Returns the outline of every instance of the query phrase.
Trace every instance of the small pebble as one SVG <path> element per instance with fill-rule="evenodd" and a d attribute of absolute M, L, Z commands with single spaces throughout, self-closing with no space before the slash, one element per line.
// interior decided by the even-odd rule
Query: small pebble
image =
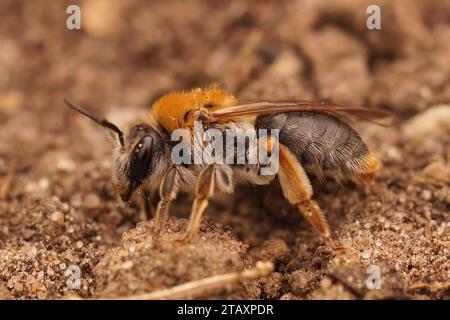
<path fill-rule="evenodd" d="M 45 190 L 48 189 L 49 185 L 49 180 L 44 178 L 38 181 L 38 184 L 40 188 Z"/>
<path fill-rule="evenodd" d="M 82 203 L 82 199 L 80 194 L 78 193 L 73 195 L 72 195 L 70 199 L 70 205 L 72 205 L 74 207 L 80 207 Z"/>
<path fill-rule="evenodd" d="M 127 270 L 133 267 L 133 261 L 129 260 L 125 262 L 121 265 L 121 268 Z"/>
<path fill-rule="evenodd" d="M 67 203 L 66 202 L 62 203 L 62 210 L 65 212 L 69 211 L 70 207 L 71 206 Z"/>
<path fill-rule="evenodd" d="M 20 282 L 16 282 L 14 285 L 14 290 L 18 291 L 16 292 L 21 292 L 23 289 L 23 284 Z"/>
<path fill-rule="evenodd" d="M 98 196 L 94 193 L 89 193 L 85 198 L 83 203 L 87 208 L 92 209 L 98 208 L 100 204 L 100 200 Z"/>
<path fill-rule="evenodd" d="M 15 277 L 11 277 L 8 281 L 7 283 L 7 287 L 11 289 L 14 287 L 15 283 L 17 280 L 16 281 Z"/>
<path fill-rule="evenodd" d="M 60 225 L 64 225 L 64 214 L 60 211 L 56 211 L 52 213 L 50 217 L 51 220 L 59 224 Z"/>
<path fill-rule="evenodd" d="M 361 257 L 364 259 L 369 259 L 371 255 L 371 251 L 370 249 L 366 249 L 368 250 L 364 250 L 361 254 Z"/>
<path fill-rule="evenodd" d="M 328 278 L 323 278 L 320 282 L 320 287 L 323 289 L 327 289 L 331 287 L 332 283 L 330 279 Z"/>
<path fill-rule="evenodd" d="M 47 268 L 47 274 L 50 276 L 54 275 L 54 273 L 53 269 L 49 266 Z"/>
<path fill-rule="evenodd" d="M 47 291 L 45 287 L 40 289 L 39 290 L 37 293 L 37 298 L 42 300 L 47 298 Z"/>
<path fill-rule="evenodd" d="M 56 165 L 55 165 L 57 169 L 63 171 L 70 172 L 74 171 L 75 167 L 75 163 L 69 158 L 63 157 L 56 159 Z"/>
<path fill-rule="evenodd" d="M 423 198 L 426 202 L 427 201 L 431 200 L 432 196 L 432 192 L 430 190 L 426 189 L 422 191 L 421 194 L 422 200 Z"/>

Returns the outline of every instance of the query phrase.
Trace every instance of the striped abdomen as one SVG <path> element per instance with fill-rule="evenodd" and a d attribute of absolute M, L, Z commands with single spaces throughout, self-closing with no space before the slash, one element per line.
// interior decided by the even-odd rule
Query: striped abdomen
<path fill-rule="evenodd" d="M 293 112 L 258 117 L 256 124 L 256 128 L 280 129 L 279 136 L 280 142 L 288 147 L 293 154 L 298 158 L 306 172 L 314 175 L 322 180 L 329 176 L 340 182 L 347 180 L 356 180 L 360 178 L 371 178 L 371 174 L 379 169 L 379 160 L 370 152 L 358 133 L 347 124 L 341 120 L 324 113 L 302 112 Z"/>

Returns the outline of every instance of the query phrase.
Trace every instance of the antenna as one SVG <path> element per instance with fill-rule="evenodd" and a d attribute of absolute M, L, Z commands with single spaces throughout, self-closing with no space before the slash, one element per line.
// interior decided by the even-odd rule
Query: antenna
<path fill-rule="evenodd" d="M 82 107 L 73 104 L 66 99 L 64 99 L 64 101 L 68 107 L 78 112 L 92 120 L 98 124 L 117 133 L 119 141 L 123 148 L 124 144 L 123 133 L 117 126 L 105 119 L 100 119 Z"/>

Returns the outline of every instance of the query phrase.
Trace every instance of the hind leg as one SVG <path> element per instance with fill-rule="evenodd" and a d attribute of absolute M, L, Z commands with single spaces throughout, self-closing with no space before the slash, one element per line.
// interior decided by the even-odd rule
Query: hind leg
<path fill-rule="evenodd" d="M 323 238 L 326 242 L 330 242 L 330 231 L 327 220 L 318 205 L 312 198 L 313 190 L 310 182 L 303 168 L 297 159 L 289 150 L 286 146 L 280 144 L 279 153 L 279 164 L 280 164 L 278 173 L 279 181 L 285 197 L 290 203 L 296 206 L 299 211 L 303 216 Z"/>

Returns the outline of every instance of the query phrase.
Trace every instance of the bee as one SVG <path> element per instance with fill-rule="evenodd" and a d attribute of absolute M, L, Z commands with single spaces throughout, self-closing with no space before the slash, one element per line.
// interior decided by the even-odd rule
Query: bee
<path fill-rule="evenodd" d="M 124 133 L 117 126 L 105 119 L 101 119 L 85 109 L 64 100 L 67 105 L 113 133 L 115 145 L 114 160 L 114 180 L 123 201 L 128 202 L 139 189 L 146 191 L 140 194 L 160 195 L 154 215 L 154 227 L 157 232 L 163 229 L 168 216 L 169 207 L 181 192 L 192 192 L 195 196 L 187 229 L 180 242 L 188 241 L 199 232 L 201 218 L 209 200 L 216 190 L 232 194 L 235 184 L 246 183 L 257 185 L 270 184 L 277 176 L 284 196 L 312 226 L 325 241 L 331 241 L 330 229 L 325 216 L 313 198 L 313 190 L 309 177 L 314 176 L 321 180 L 330 178 L 342 183 L 349 180 L 373 183 L 374 174 L 381 168 L 381 160 L 369 150 L 359 135 L 348 123 L 349 117 L 356 117 L 374 122 L 389 115 L 384 111 L 372 109 L 342 107 L 326 102 L 302 101 L 239 101 L 231 93 L 221 90 L 216 84 L 202 89 L 198 88 L 189 91 L 171 92 L 161 97 L 150 107 L 148 119 L 131 124 Z M 214 128 L 223 132 L 229 128 L 276 129 L 279 133 L 277 139 L 270 137 L 265 145 L 268 154 L 277 144 L 279 161 L 278 171 L 273 175 L 260 175 L 261 164 L 196 163 L 186 164 L 174 164 L 171 157 L 174 146 L 171 135 L 176 129 L 184 129 L 193 132 L 194 124 L 199 121 L 205 128 Z"/>

